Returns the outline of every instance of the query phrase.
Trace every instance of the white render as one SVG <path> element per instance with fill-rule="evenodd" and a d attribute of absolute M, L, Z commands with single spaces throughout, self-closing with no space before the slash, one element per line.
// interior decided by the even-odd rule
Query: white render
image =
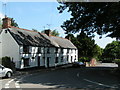
<path fill-rule="evenodd" d="M 8 30 L 6 34 L 5 31 L 7 29 L 3 29 L 2 33 L 0 35 L 0 41 L 1 39 L 0 43 L 1 41 L 0 46 L 0 51 L 2 52 L 0 58 L 7 56 L 9 56 L 11 59 L 12 60 L 15 62 L 16 67 L 19 67 L 19 46 L 12 36 L 11 36 L 9 32 L 8 33 Z"/>
<path fill-rule="evenodd" d="M 56 47 L 42 47 L 28 46 L 29 48 L 29 52 L 31 53 L 26 53 L 26 55 L 23 51 L 23 47 L 22 45 L 18 45 L 18 44 L 9 32 L 8 30 L 6 34 L 5 31 L 7 29 L 3 29 L 2 33 L 0 35 L 0 58 L 7 56 L 9 57 L 15 62 L 16 68 L 21 69 L 33 67 L 37 67 L 38 65 L 38 57 L 40 58 L 39 67 L 43 66 L 47 68 L 48 67 L 54 67 L 60 65 L 62 65 L 78 61 L 78 53 L 77 49 L 71 49 L 73 48 L 66 49 L 68 48 L 63 48 L 63 53 L 61 53 L 61 49 L 62 48 L 58 47 L 58 51 L 56 54 L 55 50 L 56 52 Z M 29 66 L 24 66 L 24 60 L 22 59 L 26 59 L 27 57 L 29 60 Z M 36 53 L 38 52 L 38 48 L 41 48 L 41 53 Z M 56 59 L 57 56 L 58 57 L 58 61 L 59 62 L 55 63 Z M 49 48 L 49 54 L 47 51 Z M 69 51 L 69 52 L 67 51 L 68 49 Z M 49 65 L 48 63 L 49 60 Z M 61 59 L 62 58 L 64 59 Z"/>

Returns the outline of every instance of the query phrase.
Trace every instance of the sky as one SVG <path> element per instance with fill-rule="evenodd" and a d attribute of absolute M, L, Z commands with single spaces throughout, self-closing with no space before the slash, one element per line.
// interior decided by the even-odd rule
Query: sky
<path fill-rule="evenodd" d="M 58 5 L 59 7 L 59 3 L 55 2 L 54 0 L 52 1 L 46 2 L 48 1 L 40 2 L 15 2 L 15 0 L 11 1 L 13 2 L 0 2 L 0 18 L 2 18 L 4 16 L 5 12 L 7 16 L 13 18 L 14 18 L 14 19 L 18 24 L 20 28 L 28 29 L 30 30 L 35 29 L 39 31 L 43 31 L 42 30 L 50 28 L 51 30 L 55 30 L 55 29 L 60 33 L 60 37 L 64 37 L 67 35 L 63 34 L 66 32 L 60 27 L 62 25 L 64 21 L 69 20 L 71 16 L 67 11 L 64 11 L 64 13 L 60 14 L 58 10 L 57 9 Z M 97 44 L 102 48 L 104 48 L 107 44 L 112 42 L 114 40 L 116 39 L 112 39 L 108 37 L 107 37 L 104 35 L 102 39 L 99 39 L 99 37 L 97 34 L 95 38 L 94 37 L 96 44 Z M 6 9 L 5 6 L 2 4 L 6 3 Z M 30 0 L 32 1 L 34 0 Z M 75 35 L 77 35 L 76 33 Z"/>

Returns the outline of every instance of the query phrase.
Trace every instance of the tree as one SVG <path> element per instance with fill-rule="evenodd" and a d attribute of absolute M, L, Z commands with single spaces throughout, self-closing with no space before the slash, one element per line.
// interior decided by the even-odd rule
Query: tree
<path fill-rule="evenodd" d="M 99 58 L 100 57 L 102 53 L 102 49 L 96 44 L 95 45 L 95 40 L 92 39 L 92 37 L 90 37 L 87 35 L 85 34 L 87 33 L 81 32 L 78 36 L 77 34 L 77 38 L 76 36 L 75 38 L 73 34 L 69 34 L 65 37 L 72 40 L 71 41 L 78 49 L 78 54 L 79 58 L 82 57 L 86 57 L 90 58 L 94 57 L 97 58 L 95 57 Z"/>
<path fill-rule="evenodd" d="M 18 25 L 12 17 L 11 22 L 11 26 L 18 27 L 20 27 Z"/>
<path fill-rule="evenodd" d="M 58 8 L 59 12 L 61 13 L 66 9 L 67 9 L 69 13 L 70 11 L 72 18 L 71 16 L 70 20 L 66 20 L 61 27 L 66 31 L 66 33 L 72 32 L 75 33 L 81 31 L 87 32 L 88 35 L 93 35 L 95 31 L 98 35 L 103 36 L 101 35 L 106 34 L 111 33 L 107 36 L 112 37 L 116 37 L 116 38 L 120 37 L 120 30 L 119 32 L 120 26 L 120 2 L 99 2 L 101 3 L 95 2 L 73 2 L 75 3 L 69 2 L 58 2 L 61 4 Z"/>
<path fill-rule="evenodd" d="M 53 30 L 52 32 L 51 30 L 51 35 L 55 36 L 59 36 L 60 35 L 58 31 L 57 30 Z M 45 30 L 44 30 L 42 31 L 41 32 L 41 33 L 45 33 Z"/>
<path fill-rule="evenodd" d="M 111 60 L 118 59 L 120 59 L 120 42 L 118 41 L 114 41 L 111 43 L 107 44 L 104 50 L 103 55 L 104 58 L 111 58 Z"/>

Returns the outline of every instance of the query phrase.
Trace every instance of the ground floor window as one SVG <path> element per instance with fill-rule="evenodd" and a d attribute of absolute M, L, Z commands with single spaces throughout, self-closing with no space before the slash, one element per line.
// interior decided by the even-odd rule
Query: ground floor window
<path fill-rule="evenodd" d="M 24 67 L 25 67 L 29 66 L 29 58 L 24 58 Z"/>
<path fill-rule="evenodd" d="M 55 63 L 58 63 L 58 57 L 55 58 Z"/>
<path fill-rule="evenodd" d="M 63 62 L 63 57 L 64 59 L 63 55 L 61 58 L 61 62 Z"/>

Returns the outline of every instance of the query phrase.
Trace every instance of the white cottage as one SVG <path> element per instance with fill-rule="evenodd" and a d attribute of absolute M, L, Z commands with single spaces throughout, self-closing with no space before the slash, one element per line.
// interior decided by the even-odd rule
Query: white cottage
<path fill-rule="evenodd" d="M 11 19 L 7 17 L 6 16 L 3 20 L 3 28 L 0 32 L 0 58 L 7 56 L 11 57 L 14 62 L 15 62 L 16 68 L 21 69 L 33 67 L 52 67 L 60 65 L 62 65 L 78 61 L 78 51 L 76 47 L 74 46 L 70 40 L 63 38 L 50 35 L 50 30 L 45 30 L 45 34 L 38 32 L 25 29 L 15 27 L 11 26 Z"/>

